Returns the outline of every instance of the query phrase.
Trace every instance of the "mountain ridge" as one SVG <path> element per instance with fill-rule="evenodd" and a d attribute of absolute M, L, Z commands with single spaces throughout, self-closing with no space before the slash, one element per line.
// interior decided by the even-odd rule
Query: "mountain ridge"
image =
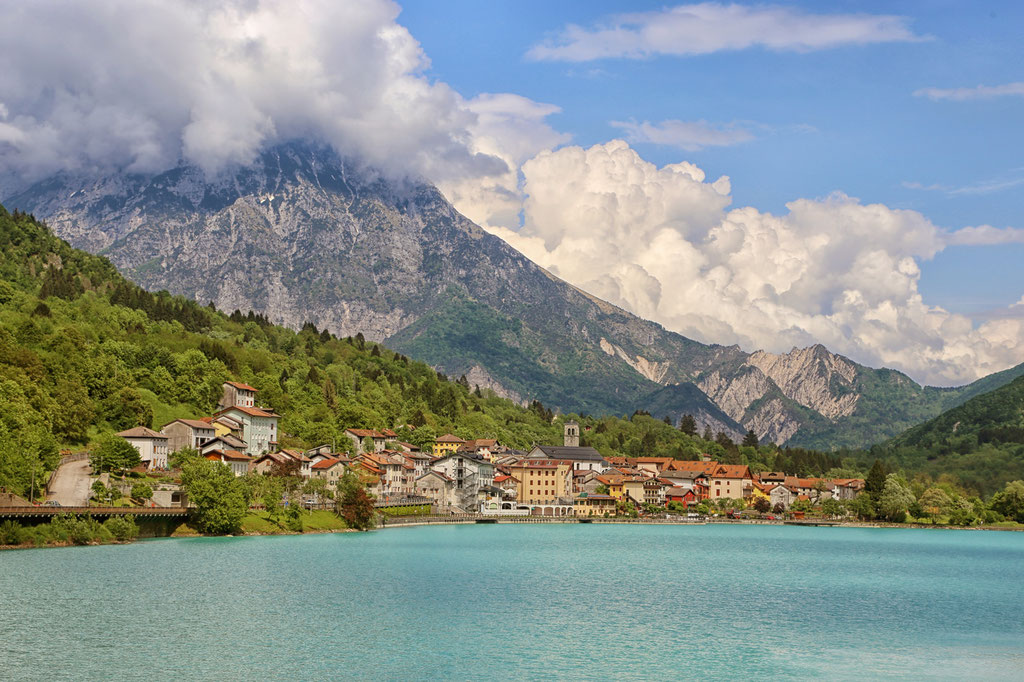
<path fill-rule="evenodd" d="M 697 342 L 642 319 L 561 280 L 458 213 L 436 188 L 421 182 L 391 180 L 317 145 L 290 143 L 265 151 L 252 166 L 210 181 L 197 169 L 185 165 L 156 175 L 55 176 L 5 201 L 39 216 L 70 243 L 108 256 L 124 273 L 147 289 L 165 289 L 226 310 L 253 310 L 296 329 L 307 321 L 340 335 L 362 335 L 432 364 L 449 375 L 473 374 L 500 393 L 524 401 L 536 399 L 568 412 L 623 413 L 644 410 L 676 419 L 689 412 L 701 423 L 736 437 L 750 427 L 764 441 L 819 447 L 861 446 L 887 438 L 954 405 L 971 387 L 947 389 L 922 388 L 901 372 L 865 367 L 816 345 L 781 355 Z M 1010 381 L 1021 366 L 985 384 Z"/>

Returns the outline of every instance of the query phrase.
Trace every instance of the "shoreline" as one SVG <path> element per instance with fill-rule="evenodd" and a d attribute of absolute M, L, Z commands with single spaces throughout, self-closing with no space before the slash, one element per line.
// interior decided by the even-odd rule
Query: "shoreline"
<path fill-rule="evenodd" d="M 198 533 L 183 533 L 164 536 L 139 538 L 131 542 L 117 541 L 77 545 L 71 542 L 39 545 L 0 545 L 0 551 L 117 545 L 128 545 L 140 540 L 146 541 L 167 539 L 269 537 L 353 533 L 428 526 L 463 525 L 635 525 L 701 526 L 708 525 L 773 526 L 832 528 L 868 528 L 891 529 L 997 531 L 1024 532 L 1024 525 L 1017 527 L 931 525 L 927 524 L 900 524 L 884 522 L 855 521 L 833 522 L 823 525 L 812 523 L 789 523 L 782 521 L 756 521 L 719 519 L 706 521 L 676 521 L 633 519 L 591 519 L 582 523 L 577 518 L 523 517 L 511 517 L 504 519 L 493 517 L 481 517 L 487 519 L 489 523 L 478 523 L 476 519 L 425 519 L 406 522 L 381 524 L 369 531 L 360 531 L 348 528 L 332 529 L 315 529 L 298 532 L 283 529 L 279 532 L 246 532 L 222 535 L 205 535 Z M 514 521 L 510 519 L 533 519 L 526 521 Z"/>

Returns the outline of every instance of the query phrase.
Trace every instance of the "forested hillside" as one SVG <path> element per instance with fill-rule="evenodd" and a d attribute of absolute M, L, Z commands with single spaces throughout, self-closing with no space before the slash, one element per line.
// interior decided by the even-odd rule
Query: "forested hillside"
<path fill-rule="evenodd" d="M 103 434 L 141 424 L 157 428 L 174 418 L 207 416 L 213 410 L 225 379 L 243 380 L 259 389 L 259 401 L 281 413 L 282 446 L 308 446 L 336 442 L 340 449 L 349 442 L 339 432 L 348 427 L 392 428 L 413 425 L 398 432 L 404 439 L 421 445 L 450 430 L 463 437 L 491 437 L 516 448 L 561 441 L 561 422 L 539 402 L 525 408 L 461 380 L 451 381 L 424 364 L 357 337 L 339 339 L 308 324 L 298 332 L 272 324 L 258 315 L 227 315 L 165 292 L 152 294 L 125 280 L 106 259 L 72 248 L 29 215 L 9 213 L 0 206 L 0 485 L 21 493 L 29 488 L 34 469 L 38 482 L 55 465 L 61 448 L 83 448 Z M 721 461 L 749 463 L 760 469 L 784 463 L 797 473 L 820 474 L 840 461 L 818 453 L 738 446 L 713 434 L 686 433 L 642 413 L 629 417 L 582 417 L 583 441 L 607 455 L 669 455 L 690 459 L 705 451 Z"/>
<path fill-rule="evenodd" d="M 967 402 L 905 432 L 878 450 L 890 463 L 936 477 L 952 473 L 966 486 L 984 494 L 993 493 L 1009 481 L 1024 479 L 1024 377 L 1019 377 L 1009 384 L 974 397 Z"/>

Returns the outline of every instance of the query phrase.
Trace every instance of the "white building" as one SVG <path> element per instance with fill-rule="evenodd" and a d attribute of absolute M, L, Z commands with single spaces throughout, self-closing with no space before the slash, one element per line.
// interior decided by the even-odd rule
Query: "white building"
<path fill-rule="evenodd" d="M 465 509 L 476 509 L 478 504 L 477 496 L 481 488 L 493 486 L 494 466 L 490 463 L 474 455 L 465 454 L 456 452 L 444 456 L 432 463 L 431 468 L 444 474 L 454 482 L 455 495 L 457 504 Z"/>
<path fill-rule="evenodd" d="M 269 410 L 254 407 L 242 406 L 233 406 L 218 412 L 216 416 L 226 416 L 242 424 L 242 439 L 247 445 L 246 455 L 257 456 L 273 450 L 277 443 L 277 428 L 279 415 Z"/>
<path fill-rule="evenodd" d="M 140 426 L 115 434 L 123 438 L 139 451 L 140 457 L 149 470 L 168 468 L 169 441 L 168 437 L 149 428 Z"/>

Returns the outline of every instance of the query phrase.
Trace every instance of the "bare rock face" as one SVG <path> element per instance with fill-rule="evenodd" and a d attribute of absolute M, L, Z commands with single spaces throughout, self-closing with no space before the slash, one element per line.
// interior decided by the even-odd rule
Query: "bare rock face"
<path fill-rule="evenodd" d="M 777 355 L 761 351 L 754 352 L 747 360 L 748 364 L 759 369 L 781 389 L 784 395 L 832 420 L 854 414 L 859 397 L 855 390 L 855 383 L 857 376 L 857 366 L 845 358 L 831 353 L 820 344 L 806 349 L 793 349 L 789 354 Z"/>
<path fill-rule="evenodd" d="M 800 422 L 787 417 L 785 402 L 778 398 L 774 398 L 763 403 L 751 414 L 744 421 L 744 425 L 753 430 L 757 434 L 761 442 L 786 443 L 800 429 Z"/>
<path fill-rule="evenodd" d="M 950 391 L 937 398 L 900 373 L 862 367 L 819 346 L 780 355 L 698 343 L 631 314 L 563 282 L 458 213 L 433 186 L 421 182 L 391 179 L 319 145 L 295 142 L 268 149 L 250 165 L 212 178 L 188 164 L 152 176 L 126 173 L 64 174 L 45 180 L 3 203 L 33 213 L 75 246 L 106 255 L 124 274 L 150 290 L 165 289 L 226 310 L 255 310 L 275 322 L 298 328 L 308 321 L 342 336 L 360 334 L 427 362 L 451 376 L 467 375 L 468 380 L 520 402 L 537 399 L 563 411 L 622 414 L 645 409 L 660 417 L 690 414 L 717 430 L 737 435 L 752 427 L 762 439 L 823 447 L 867 445 L 950 407 Z M 851 429 L 845 424 L 860 411 L 882 416 Z"/>
<path fill-rule="evenodd" d="M 514 391 L 508 389 L 490 375 L 486 369 L 477 365 L 472 367 L 465 375 L 470 386 L 477 386 L 482 389 L 490 389 L 497 395 L 508 399 L 521 405 L 525 406 L 527 402 L 524 398 Z"/>
<path fill-rule="evenodd" d="M 749 406 L 774 387 L 773 382 L 761 371 L 755 367 L 742 368 L 733 374 L 717 370 L 701 377 L 697 385 L 731 417 L 749 428 L 753 427 L 743 420 Z M 768 434 L 756 431 L 761 439 Z"/>

